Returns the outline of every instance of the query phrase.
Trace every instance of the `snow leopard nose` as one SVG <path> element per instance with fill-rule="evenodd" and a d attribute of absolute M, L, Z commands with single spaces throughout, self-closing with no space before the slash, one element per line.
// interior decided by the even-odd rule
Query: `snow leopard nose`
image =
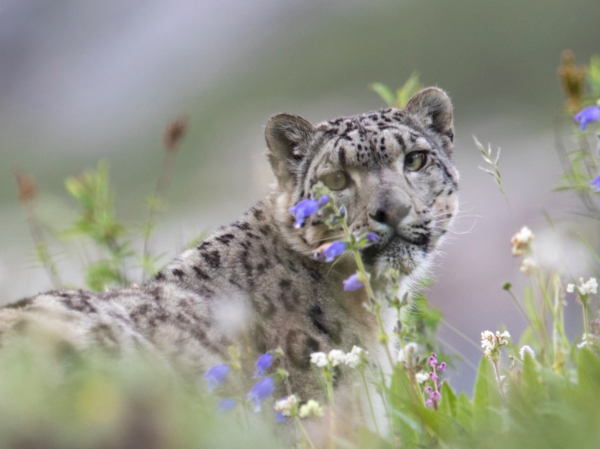
<path fill-rule="evenodd" d="M 410 205 L 399 204 L 395 207 L 389 208 L 381 208 L 377 210 L 374 214 L 369 214 L 369 217 L 375 221 L 389 226 L 390 227 L 395 230 L 397 229 L 401 222 L 409 213 L 412 206 Z"/>

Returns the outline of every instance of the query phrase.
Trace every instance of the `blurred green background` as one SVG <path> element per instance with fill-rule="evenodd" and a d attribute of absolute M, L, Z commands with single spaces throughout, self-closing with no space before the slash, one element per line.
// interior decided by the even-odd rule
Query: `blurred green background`
<path fill-rule="evenodd" d="M 145 218 L 145 200 L 155 187 L 163 156 L 161 137 L 164 124 L 183 113 L 190 117 L 190 131 L 181 148 L 165 214 L 161 214 L 155 248 L 165 254 L 165 262 L 197 234 L 233 220 L 265 193 L 272 179 L 264 156 L 263 127 L 270 115 L 282 111 L 293 112 L 315 122 L 383 107 L 382 101 L 367 86 L 374 81 L 397 87 L 415 70 L 425 85 L 437 85 L 449 93 L 455 105 L 456 162 L 462 174 L 462 216 L 434 271 L 440 281 L 431 291 L 432 302 L 444 310 L 447 320 L 477 343 L 481 330 L 495 330 L 503 322 L 516 338 L 525 325 L 500 285 L 508 280 L 521 287 L 526 280 L 510 255 L 509 240 L 514 231 L 506 205 L 490 178 L 476 168 L 481 163 L 471 135 L 502 149 L 501 168 L 518 223 L 533 228 L 549 264 L 567 260 L 575 277 L 588 273 L 585 253 L 576 242 L 575 230 L 585 230 L 589 223 L 558 220 L 578 210 L 574 198 L 550 193 L 561 171 L 554 146 L 553 127 L 563 105 L 556 71 L 562 50 L 572 49 L 580 65 L 600 51 L 599 0 L 506 0 L 499 2 L 464 0 L 346 1 L 232 0 L 108 0 L 104 2 L 1 0 L 0 13 L 0 299 L 4 303 L 51 287 L 44 271 L 33 262 L 33 247 L 16 194 L 12 171 L 20 168 L 34 178 L 40 192 L 39 213 L 49 229 L 64 230 L 71 215 L 62 180 L 77 174 L 104 158 L 110 160 L 120 216 L 124 222 L 139 222 Z M 82 284 L 75 248 L 52 242 L 63 277 L 75 284 Z M 453 333 L 444 331 L 442 337 L 472 360 L 479 359 L 479 352 Z M 465 363 L 449 378 L 454 387 L 470 389 L 474 373 Z M 558 233 L 547 228 L 540 207 L 559 221 Z"/>

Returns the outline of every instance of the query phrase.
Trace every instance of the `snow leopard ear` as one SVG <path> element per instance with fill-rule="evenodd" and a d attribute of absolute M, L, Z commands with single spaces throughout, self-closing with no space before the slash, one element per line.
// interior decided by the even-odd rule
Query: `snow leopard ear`
<path fill-rule="evenodd" d="M 281 186 L 290 181 L 293 170 L 302 160 L 305 156 L 308 150 L 308 146 L 315 131 L 313 125 L 306 120 L 296 115 L 285 113 L 274 115 L 266 125 L 265 134 L 266 140 L 269 151 L 268 158 L 273 171 Z"/>
<path fill-rule="evenodd" d="M 437 133 L 447 137 L 452 142 L 454 138 L 453 125 L 453 108 L 449 97 L 443 90 L 433 87 L 429 87 L 418 92 L 410 99 L 405 108 L 409 112 L 426 121 L 427 126 Z"/>

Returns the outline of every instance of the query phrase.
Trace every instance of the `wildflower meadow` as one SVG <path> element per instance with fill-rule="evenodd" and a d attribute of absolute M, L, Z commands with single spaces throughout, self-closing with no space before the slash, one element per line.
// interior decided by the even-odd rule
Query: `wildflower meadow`
<path fill-rule="evenodd" d="M 364 289 L 368 297 L 364 312 L 374 314 L 379 327 L 380 352 L 370 353 L 358 346 L 310 354 L 310 365 L 324 392 L 319 398 L 299 397 L 289 386 L 282 348 L 272 348 L 263 354 L 253 354 L 253 372 L 242 372 L 243 347 L 230 347 L 228 363 L 211 366 L 194 389 L 159 364 L 141 357 L 117 362 L 106 354 L 79 354 L 38 339 L 5 347 L 0 362 L 0 447 L 229 448 L 250 447 L 343 448 L 598 448 L 600 444 L 600 317 L 598 299 L 599 254 L 582 236 L 594 263 L 586 274 L 571 272 L 567 265 L 558 271 L 548 268 L 536 255 L 536 229 L 513 214 L 503 183 L 500 151 L 474 140 L 471 150 L 481 152 L 483 167 L 506 199 L 506 212 L 514 224 L 514 236 L 506 241 L 505 252 L 494 257 L 520 259 L 520 275 L 529 279 L 525 291 L 515 291 L 510 280 L 498 287 L 521 313 L 528 326 L 519 336 L 510 328 L 481 329 L 480 339 L 470 342 L 480 347 L 481 357 L 473 392 L 456 392 L 446 376 L 461 355 L 447 351 L 436 335 L 443 314 L 429 305 L 426 293 L 433 280 L 424 281 L 409 294 L 399 295 L 400 272 L 390 269 L 384 294 L 375 295 L 359 249 L 378 240 L 377 234 L 352 235 L 346 223 L 346 214 L 323 184 L 316 185 L 311 196 L 289 210 L 299 228 L 308 216 L 328 211 L 328 227 L 339 231 L 339 240 L 321 246 L 313 256 L 333 265 L 341 257 L 352 257 L 358 270 L 342 282 L 345 291 Z M 92 259 L 82 257 L 86 284 L 78 287 L 100 291 L 145 282 L 173 255 L 154 255 L 151 242 L 158 215 L 166 212 L 164 200 L 175 168 L 179 146 L 187 131 L 185 117 L 167 125 L 164 136 L 164 164 L 155 190 L 147 199 L 146 215 L 139 225 L 125 227 L 116 216 L 108 162 L 64 182 L 77 207 L 77 219 L 58 238 L 78 242 L 98 255 Z M 567 52 L 558 71 L 565 99 L 561 123 L 565 165 L 562 178 L 556 180 L 556 195 L 571 195 L 587 220 L 600 221 L 600 56 L 578 67 Z M 47 243 L 47 231 L 37 217 L 38 187 L 26 172 L 16 172 L 18 193 L 36 247 L 36 256 L 54 287 L 64 287 L 56 260 Z M 421 85 L 415 73 L 396 92 L 381 83 L 370 86 L 390 106 L 402 108 Z M 352 374 L 354 384 L 350 397 L 338 398 L 333 379 L 340 368 Z M 566 305 L 580 310 L 577 326 L 567 329 L 565 314 Z M 391 308 L 396 316 L 392 332 L 385 327 L 382 312 Z M 337 401 L 350 401 L 352 413 L 340 413 Z M 274 395 L 282 384 L 287 392 L 282 398 Z M 246 388 L 242 378 L 253 378 L 253 386 Z M 478 167 L 459 167 L 464 172 Z M 196 245 L 202 236 L 188 244 Z"/>

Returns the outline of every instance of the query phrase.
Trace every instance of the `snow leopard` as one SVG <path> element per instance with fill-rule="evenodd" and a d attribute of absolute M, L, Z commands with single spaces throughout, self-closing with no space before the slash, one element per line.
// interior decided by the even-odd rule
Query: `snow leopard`
<path fill-rule="evenodd" d="M 148 351 L 202 388 L 202 376 L 210 366 L 230 362 L 232 346 L 238 349 L 242 371 L 248 373 L 250 383 L 256 356 L 281 347 L 283 355 L 276 363 L 289 372 L 289 388 L 302 399 L 319 398 L 323 391 L 311 370 L 310 354 L 338 349 L 349 352 L 354 345 L 368 350 L 373 358 L 379 351 L 376 317 L 365 309 L 366 290 L 345 291 L 342 282 L 357 270 L 354 258 L 340 257 L 333 265 L 313 256 L 322 244 L 340 238 L 339 232 L 329 228 L 321 214 L 310 215 L 298 228 L 289 208 L 310 197 L 313 187 L 322 181 L 335 201 L 345 212 L 349 229 L 355 236 L 373 232 L 379 238 L 359 250 L 376 292 L 384 288 L 384 274 L 392 267 L 401 273 L 402 293 L 407 292 L 427 270 L 457 212 L 459 175 L 453 162 L 453 108 L 445 91 L 432 87 L 417 92 L 403 108 L 388 108 L 314 124 L 294 114 L 282 113 L 272 116 L 265 127 L 267 156 L 276 180 L 265 197 L 248 210 L 239 220 L 220 229 L 193 248 L 182 253 L 144 285 L 101 292 L 78 290 L 54 290 L 23 299 L 0 308 L 0 344 L 4 345 L 28 332 L 39 332 L 79 352 L 96 348 L 121 359 L 141 350 Z M 336 370 L 334 387 L 345 384 L 344 368 Z"/>

